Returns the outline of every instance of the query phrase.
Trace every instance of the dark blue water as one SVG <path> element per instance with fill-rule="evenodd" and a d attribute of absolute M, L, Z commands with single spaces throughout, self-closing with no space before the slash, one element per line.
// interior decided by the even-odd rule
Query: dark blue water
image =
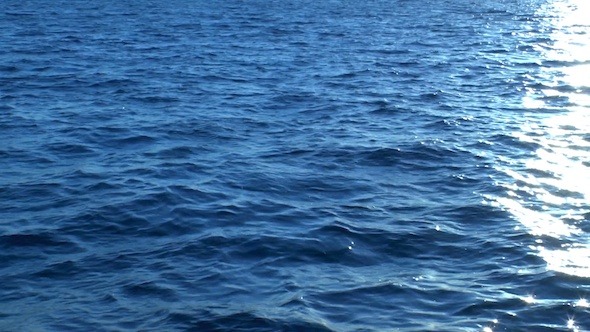
<path fill-rule="evenodd" d="M 302 1 L 147 1 L 28 1 L 2 0 L 0 8 L 0 331 L 586 331 L 590 330 L 590 36 L 589 6 L 582 0 Z"/>

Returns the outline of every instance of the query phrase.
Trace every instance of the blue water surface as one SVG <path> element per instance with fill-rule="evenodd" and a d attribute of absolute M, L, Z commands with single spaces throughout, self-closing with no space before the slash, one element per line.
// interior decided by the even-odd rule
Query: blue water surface
<path fill-rule="evenodd" d="M 590 175 L 590 35 L 589 6 L 580 0 L 514 0 L 226 1 L 86 1 L 0 1 L 0 289 L 0 331 L 586 331 L 590 329 Z"/>

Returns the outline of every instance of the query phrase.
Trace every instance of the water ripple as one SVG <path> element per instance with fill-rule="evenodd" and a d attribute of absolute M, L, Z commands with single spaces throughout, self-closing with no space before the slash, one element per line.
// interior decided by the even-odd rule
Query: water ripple
<path fill-rule="evenodd" d="M 589 165 L 587 20 L 579 14 L 586 6 L 579 0 L 474 3 L 469 0 L 435 2 L 389 1 L 354 2 L 264 1 L 209 3 L 175 0 L 171 2 L 27 2 L 7 0 L 0 3 L 0 116 L 0 283 L 0 331 L 142 330 L 215 331 L 527 331 L 588 330 L 588 199 L 587 170 Z"/>

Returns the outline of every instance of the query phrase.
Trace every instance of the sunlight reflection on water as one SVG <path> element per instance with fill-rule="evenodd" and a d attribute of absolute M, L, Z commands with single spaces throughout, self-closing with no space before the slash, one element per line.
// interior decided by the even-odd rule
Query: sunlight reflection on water
<path fill-rule="evenodd" d="M 532 247 L 546 261 L 548 269 L 571 275 L 590 278 L 590 234 L 584 232 L 582 223 L 588 222 L 590 214 L 590 23 L 590 2 L 577 0 L 552 2 L 539 14 L 549 18 L 547 30 L 551 32 L 551 43 L 537 45 L 543 59 L 541 69 L 534 83 L 526 89 L 527 93 L 522 102 L 524 108 L 533 111 L 550 111 L 523 127 L 521 131 L 513 134 L 518 140 L 539 146 L 533 158 L 523 162 L 515 160 L 506 167 L 497 168 L 511 178 L 512 183 L 500 183 L 508 196 L 495 199 L 495 203 L 508 211 L 534 236 L 549 236 L 560 240 L 559 245 L 550 247 L 544 244 Z M 573 329 L 573 324 L 568 324 L 568 328 Z"/>

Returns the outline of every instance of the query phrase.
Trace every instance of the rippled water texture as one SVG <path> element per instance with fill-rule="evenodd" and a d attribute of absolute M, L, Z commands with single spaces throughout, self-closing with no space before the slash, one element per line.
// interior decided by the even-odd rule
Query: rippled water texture
<path fill-rule="evenodd" d="M 586 331 L 590 329 L 590 82 L 590 8 L 583 0 L 306 1 L 85 1 L 0 1 L 0 311 L 0 331 Z"/>

